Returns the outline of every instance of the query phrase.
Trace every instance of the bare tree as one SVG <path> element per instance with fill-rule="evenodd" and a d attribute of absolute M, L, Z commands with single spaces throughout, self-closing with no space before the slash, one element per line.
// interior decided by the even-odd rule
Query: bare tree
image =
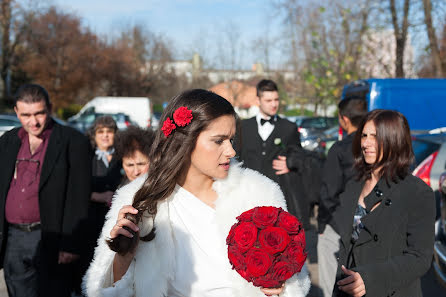
<path fill-rule="evenodd" d="M 325 106 L 334 102 L 339 98 L 343 85 L 349 81 L 358 77 L 361 72 L 361 59 L 363 47 L 363 38 L 368 30 L 371 6 L 372 0 L 348 1 L 323 1 L 316 4 L 309 1 L 284 0 L 276 2 L 276 7 L 282 11 L 284 16 L 284 22 L 289 42 L 288 44 L 290 63 L 293 67 L 296 74 L 295 89 L 295 97 L 307 97 L 314 106 L 315 113 L 320 105 Z"/>
<path fill-rule="evenodd" d="M 408 29 L 409 25 L 409 20 L 410 0 L 404 0 L 402 21 L 400 26 L 399 15 L 397 11 L 395 0 L 390 0 L 389 5 L 394 32 L 396 44 L 396 59 L 395 63 L 396 68 L 395 77 L 405 77 L 404 68 L 404 54 L 407 38 Z"/>
<path fill-rule="evenodd" d="M 3 85 L 3 92 L 2 96 L 5 101 L 11 96 L 11 78 L 12 68 L 16 67 L 19 59 L 18 49 L 22 42 L 25 34 L 29 27 L 28 25 L 32 16 L 32 13 L 24 10 L 22 6 L 17 2 L 13 0 L 2 0 L 0 3 L 0 28 L 1 50 L 1 65 L 0 74 Z"/>
<path fill-rule="evenodd" d="M 427 34 L 429 39 L 429 48 L 431 53 L 435 76 L 438 77 L 443 77 L 443 71 L 442 62 L 440 56 L 440 50 L 438 46 L 437 38 L 435 30 L 432 19 L 432 5 L 431 0 L 423 0 L 424 16 Z"/>

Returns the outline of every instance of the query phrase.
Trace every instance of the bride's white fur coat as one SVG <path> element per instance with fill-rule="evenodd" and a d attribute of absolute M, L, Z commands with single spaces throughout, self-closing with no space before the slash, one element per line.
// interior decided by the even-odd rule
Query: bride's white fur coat
<path fill-rule="evenodd" d="M 155 239 L 149 242 L 140 241 L 133 261 L 123 278 L 114 284 L 112 280 L 112 264 L 115 253 L 109 249 L 105 242 L 115 224 L 118 213 L 122 206 L 132 204 L 134 194 L 143 184 L 145 177 L 141 177 L 117 191 L 98 242 L 93 261 L 84 278 L 83 285 L 84 291 L 88 297 L 128 297 L 132 296 L 141 297 L 158 297 L 167 296 L 168 280 L 174 276 L 175 259 L 173 235 L 169 217 L 169 203 L 172 197 L 160 203 L 158 207 L 158 212 L 155 218 L 156 234 Z M 230 228 L 236 221 L 236 217 L 245 211 L 257 206 L 274 206 L 286 209 L 284 197 L 278 185 L 269 179 L 255 171 L 241 168 L 238 164 L 232 162 L 227 179 L 214 181 L 213 188 L 219 196 L 216 202 L 216 217 L 221 232 L 225 237 L 229 232 Z M 310 287 L 310 281 L 306 264 L 302 271 L 285 282 L 284 292 L 279 296 L 288 297 L 305 297 Z M 226 268 L 228 277 L 233 285 L 233 296 L 248 297 L 262 297 L 266 296 L 259 289 L 246 281 L 234 270 L 232 270 L 229 261 Z M 149 217 L 140 224 L 141 234 L 147 234 L 154 225 Z"/>

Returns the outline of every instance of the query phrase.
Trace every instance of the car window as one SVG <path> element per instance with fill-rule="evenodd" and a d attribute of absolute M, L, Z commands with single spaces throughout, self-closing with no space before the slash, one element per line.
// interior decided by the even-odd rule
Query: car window
<path fill-rule="evenodd" d="M 0 126 L 20 126 L 20 122 L 6 119 L 0 119 Z"/>
<path fill-rule="evenodd" d="M 439 149 L 440 145 L 436 143 L 414 139 L 412 142 L 413 149 L 415 156 L 415 160 L 416 166 L 420 163 L 431 154 L 435 151 Z"/>
<path fill-rule="evenodd" d="M 327 118 L 327 127 L 332 127 L 338 125 L 338 119 L 336 118 Z"/>
<path fill-rule="evenodd" d="M 303 128 L 320 128 L 322 129 L 327 127 L 326 122 L 324 118 L 307 118 L 309 119 L 304 119 L 301 125 L 299 125 Z"/>

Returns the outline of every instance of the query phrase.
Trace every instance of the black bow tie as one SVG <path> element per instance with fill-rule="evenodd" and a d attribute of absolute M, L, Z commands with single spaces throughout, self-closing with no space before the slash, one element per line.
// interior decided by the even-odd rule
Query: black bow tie
<path fill-rule="evenodd" d="M 275 123 L 275 121 L 274 117 L 271 117 L 271 118 L 267 120 L 262 118 L 261 120 L 260 118 L 260 122 L 262 126 L 267 122 L 268 122 L 272 125 L 276 124 Z"/>

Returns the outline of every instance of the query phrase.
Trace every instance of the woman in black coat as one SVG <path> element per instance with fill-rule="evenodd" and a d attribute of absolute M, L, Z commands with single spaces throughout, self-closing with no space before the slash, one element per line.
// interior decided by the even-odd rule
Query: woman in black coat
<path fill-rule="evenodd" d="M 105 216 L 109 210 L 114 193 L 122 180 L 121 165 L 121 160 L 117 158 L 114 146 L 114 140 L 117 129 L 116 121 L 110 116 L 102 116 L 97 118 L 87 133 L 94 151 L 92 158 L 92 176 L 91 193 L 88 212 L 88 217 L 83 226 L 84 233 L 83 242 L 83 249 L 78 269 L 78 275 L 75 276 L 74 285 L 76 291 L 80 292 L 80 288 L 81 278 L 88 268 L 93 256 L 96 245 L 105 220 Z"/>
<path fill-rule="evenodd" d="M 368 114 L 359 128 L 353 143 L 353 152 L 358 179 L 349 183 L 341 197 L 341 206 L 335 217 L 340 228 L 341 242 L 339 256 L 339 264 L 333 296 L 399 297 L 422 296 L 420 278 L 430 267 L 433 253 L 434 235 L 435 204 L 433 192 L 424 182 L 410 174 L 409 167 L 414 160 L 409 127 L 406 119 L 400 112 L 385 110 L 374 110 Z"/>

